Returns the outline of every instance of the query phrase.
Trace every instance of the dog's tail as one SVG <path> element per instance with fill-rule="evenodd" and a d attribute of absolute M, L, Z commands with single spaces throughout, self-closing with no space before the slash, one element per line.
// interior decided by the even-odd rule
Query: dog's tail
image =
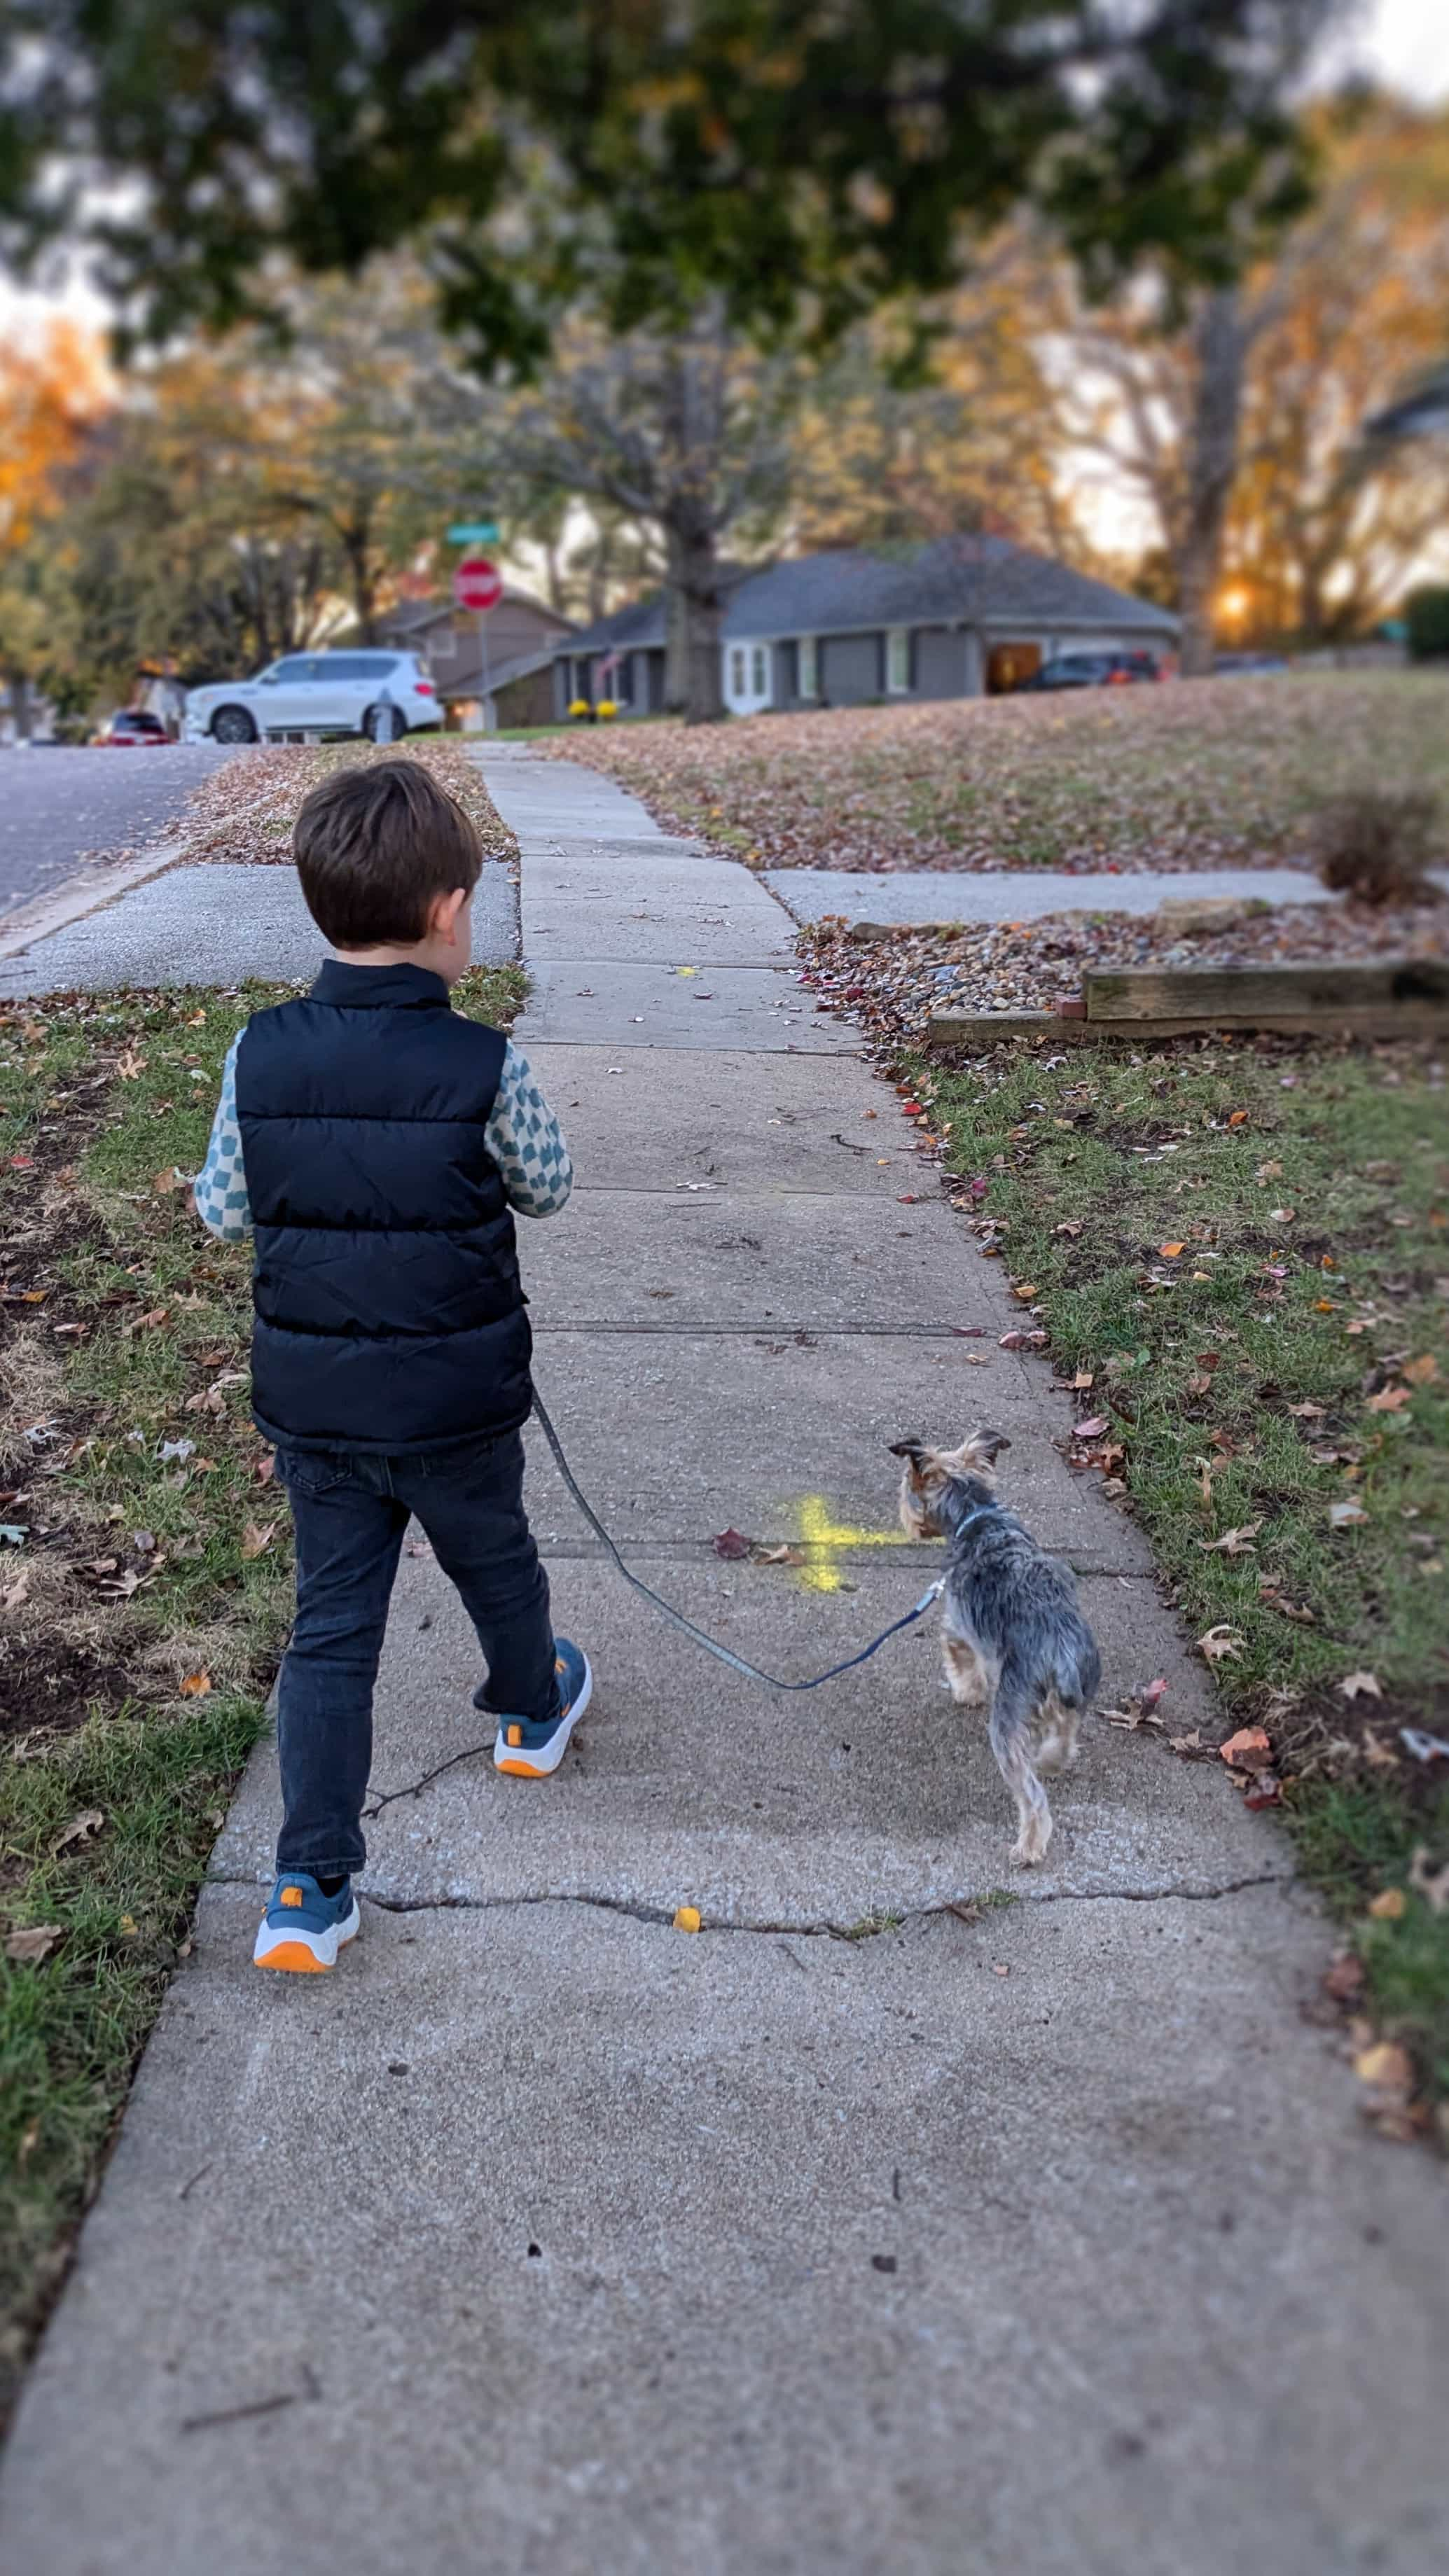
<path fill-rule="evenodd" d="M 1058 1644 L 1053 1660 L 1055 1691 L 1064 1709 L 1078 1711 L 1086 1709 L 1095 1697 L 1100 1685 L 1101 1661 L 1096 1641 L 1085 1621 L 1078 1616 Z"/>

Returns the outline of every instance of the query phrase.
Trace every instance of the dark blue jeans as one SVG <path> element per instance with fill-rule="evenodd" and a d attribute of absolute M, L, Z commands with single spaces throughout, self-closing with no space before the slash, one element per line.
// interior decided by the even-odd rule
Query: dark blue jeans
<path fill-rule="evenodd" d="M 277 1474 L 289 1494 L 296 1540 L 297 1600 L 295 1625 L 278 1680 L 278 1733 L 284 1820 L 277 1848 L 277 1869 L 301 1868 L 324 1877 L 357 1870 L 367 1856 L 360 1821 L 371 1766 L 373 1689 L 404 1532 L 415 1515 L 474 1623 L 489 1672 L 474 1704 L 494 1714 L 547 1721 L 559 1707 L 547 1581 L 528 1525 L 522 1498 L 524 1455 L 520 1433 L 419 1457 L 278 1450 Z"/>

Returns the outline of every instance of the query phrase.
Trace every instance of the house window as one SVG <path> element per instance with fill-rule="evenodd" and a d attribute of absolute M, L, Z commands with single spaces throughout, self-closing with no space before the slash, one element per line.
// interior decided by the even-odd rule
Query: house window
<path fill-rule="evenodd" d="M 818 694 L 818 673 L 817 640 L 813 635 L 800 638 L 797 646 L 798 668 L 798 695 L 802 698 L 815 698 Z"/>
<path fill-rule="evenodd" d="M 730 682 L 732 695 L 742 698 L 746 693 L 747 684 L 746 673 L 746 653 L 742 646 L 731 647 L 730 664 L 731 677 Z"/>
<path fill-rule="evenodd" d="M 767 648 L 762 644 L 756 644 L 752 649 L 752 694 L 759 698 L 767 697 L 769 693 Z"/>
<path fill-rule="evenodd" d="M 887 632 L 886 682 L 888 693 L 907 693 L 911 686 L 911 640 L 909 629 L 895 628 Z"/>

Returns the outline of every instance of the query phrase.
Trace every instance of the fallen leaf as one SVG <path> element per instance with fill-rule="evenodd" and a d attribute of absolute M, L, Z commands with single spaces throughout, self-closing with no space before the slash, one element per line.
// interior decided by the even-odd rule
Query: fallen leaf
<path fill-rule="evenodd" d="M 1383 1415 L 1397 1413 L 1411 1402 L 1411 1390 L 1405 1386 L 1387 1387 L 1368 1399 L 1367 1408 L 1372 1413 Z"/>
<path fill-rule="evenodd" d="M 1226 1623 L 1217 1623 L 1196 1640 L 1197 1646 L 1211 1666 L 1223 1660 L 1240 1657 L 1243 1650 L 1244 1640 L 1241 1634 Z"/>
<path fill-rule="evenodd" d="M 1407 1896 L 1402 1888 L 1391 1886 L 1380 1891 L 1371 1901 L 1367 1910 L 1370 1917 L 1376 1920 L 1397 1920 L 1403 1917 L 1407 1910 Z"/>
<path fill-rule="evenodd" d="M 1212 1379 L 1207 1372 L 1195 1372 L 1186 1380 L 1186 1391 L 1192 1397 L 1199 1398 L 1207 1394 L 1212 1387 Z"/>
<path fill-rule="evenodd" d="M 252 1470 L 253 1479 L 260 1485 L 264 1486 L 272 1482 L 275 1474 L 275 1454 L 269 1452 L 254 1463 Z"/>
<path fill-rule="evenodd" d="M 1219 1747 L 1220 1758 L 1234 1768 L 1257 1772 L 1270 1767 L 1271 1749 L 1266 1731 L 1259 1726 L 1239 1730 Z"/>
<path fill-rule="evenodd" d="M 1287 1406 L 1287 1411 L 1291 1417 L 1304 1420 L 1319 1420 L 1325 1417 L 1325 1407 L 1311 1401 L 1305 1401 Z"/>
<path fill-rule="evenodd" d="M 1432 1354 L 1424 1354 L 1405 1363 L 1401 1371 L 1402 1377 L 1411 1384 L 1416 1386 L 1436 1382 L 1440 1373 L 1437 1357 Z"/>
<path fill-rule="evenodd" d="M 195 1670 L 185 1675 L 180 1682 L 180 1692 L 182 1696 L 195 1698 L 209 1694 L 212 1688 L 211 1674 L 204 1670 Z"/>
<path fill-rule="evenodd" d="M 1362 1961 L 1351 1953 L 1346 1953 L 1336 1960 L 1325 1974 L 1322 1982 L 1324 1991 L 1336 2002 L 1347 2003 L 1354 2001 L 1361 1993 L 1366 1978 Z"/>
<path fill-rule="evenodd" d="M 1263 1524 L 1260 1519 L 1230 1529 L 1214 1541 L 1198 1541 L 1201 1552 L 1218 1553 L 1233 1557 L 1253 1552 L 1255 1539 Z"/>
<path fill-rule="evenodd" d="M 1413 2081 L 1412 2063 L 1405 2049 L 1396 2043 L 1380 2041 L 1361 2051 L 1353 2060 L 1353 2072 L 1359 2081 L 1378 2090 L 1408 2091 Z"/>
<path fill-rule="evenodd" d="M 1074 1391 L 1086 1391 L 1091 1389 L 1094 1383 L 1094 1372 L 1088 1369 L 1083 1369 L 1076 1371 L 1072 1382 Z"/>
<path fill-rule="evenodd" d="M 1183 1756 L 1210 1749 L 1205 1745 L 1200 1729 L 1196 1729 L 1179 1736 L 1169 1736 L 1168 1742 L 1171 1749 Z"/>
<path fill-rule="evenodd" d="M 279 1523 L 263 1525 L 249 1520 L 244 1527 L 240 1547 L 240 1554 L 244 1560 L 254 1560 L 269 1548 Z"/>
<path fill-rule="evenodd" d="M 20 1608 L 28 1597 L 32 1569 L 27 1565 L 0 1594 L 0 1610 L 10 1612 Z"/>
<path fill-rule="evenodd" d="M 1165 1259 L 1172 1260 L 1179 1258 L 1185 1248 L 1183 1242 L 1165 1242 L 1158 1247 L 1160 1256 Z"/>
<path fill-rule="evenodd" d="M 1199 1368 L 1210 1372 L 1216 1370 L 1220 1363 L 1220 1353 L 1215 1350 L 1201 1351 L 1195 1355 L 1196 1363 Z"/>
<path fill-rule="evenodd" d="M 782 1565 L 799 1566 L 806 1562 L 803 1550 L 789 1543 L 784 1543 L 774 1546 L 765 1546 L 757 1543 L 749 1550 L 751 1561 L 763 1565 Z"/>
<path fill-rule="evenodd" d="M 712 1544 L 716 1555 L 728 1561 L 740 1561 L 749 1557 L 751 1546 L 750 1540 L 734 1528 L 729 1528 L 714 1537 Z"/>
<path fill-rule="evenodd" d="M 1364 1696 L 1382 1699 L 1381 1685 L 1373 1671 L 1360 1670 L 1348 1674 L 1337 1686 L 1339 1693 L 1351 1700 Z"/>
<path fill-rule="evenodd" d="M 1072 1437 L 1079 1439 L 1090 1439 L 1097 1438 L 1109 1428 L 1107 1417 L 1091 1416 L 1073 1426 Z"/>
<path fill-rule="evenodd" d="M 1229 1128 L 1238 1128 L 1247 1122 L 1249 1112 L 1240 1109 L 1230 1113 L 1227 1123 Z"/>
<path fill-rule="evenodd" d="M 1329 1506 L 1328 1517 L 1331 1527 L 1339 1529 L 1366 1522 L 1369 1516 L 1356 1500 L 1349 1498 L 1334 1502 Z"/>
<path fill-rule="evenodd" d="M 123 1328 L 128 1336 L 158 1327 L 167 1321 L 171 1309 L 165 1306 L 146 1311 Z"/>
<path fill-rule="evenodd" d="M 1424 1897 L 1434 1916 L 1443 1915 L 1449 1908 L 1449 1860 L 1432 1872 L 1429 1867 L 1427 1846 L 1418 1845 L 1412 1854 L 1408 1876 L 1410 1886 Z"/>
<path fill-rule="evenodd" d="M 1030 1282 L 1013 1283 L 1012 1293 L 1020 1302 L 1029 1303 L 1039 1295 L 1038 1283 Z"/>
<path fill-rule="evenodd" d="M 5 1946 L 6 1958 L 17 1964 L 41 1964 L 63 1937 L 63 1927 L 52 1925 L 34 1925 L 15 1930 L 8 1935 Z"/>
<path fill-rule="evenodd" d="M 702 1926 L 702 1918 L 699 1909 L 693 1906 L 686 1905 L 678 1908 L 673 1918 L 673 1927 L 683 1932 L 693 1934 L 699 1932 Z"/>
<path fill-rule="evenodd" d="M 121 1080 L 136 1080 L 144 1068 L 146 1059 L 133 1048 L 128 1048 L 117 1058 L 116 1071 Z"/>
<path fill-rule="evenodd" d="M 103 1812 L 93 1808 L 75 1816 L 51 1845 L 52 1856 L 58 1856 L 70 1849 L 84 1846 L 100 1831 L 105 1821 Z"/>
<path fill-rule="evenodd" d="M 1053 1231 L 1056 1236 L 1078 1237 L 1083 1233 L 1084 1220 L 1070 1219 L 1061 1222 L 1054 1227 Z"/>
<path fill-rule="evenodd" d="M 1268 1160 L 1258 1166 L 1254 1176 L 1260 1186 L 1282 1177 L 1284 1167 L 1280 1160 Z"/>
<path fill-rule="evenodd" d="M 153 1192 L 158 1195 L 166 1195 L 174 1193 L 182 1184 L 181 1176 L 174 1167 L 168 1167 L 154 1174 L 152 1182 Z"/>

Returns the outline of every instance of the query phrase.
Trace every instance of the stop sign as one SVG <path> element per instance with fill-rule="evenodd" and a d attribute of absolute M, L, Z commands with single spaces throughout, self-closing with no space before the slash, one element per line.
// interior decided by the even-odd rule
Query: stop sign
<path fill-rule="evenodd" d="M 458 605 L 465 610 L 485 613 L 498 604 L 502 594 L 503 584 L 496 566 L 489 558 L 482 556 L 469 556 L 458 565 L 453 578 L 453 594 Z"/>

